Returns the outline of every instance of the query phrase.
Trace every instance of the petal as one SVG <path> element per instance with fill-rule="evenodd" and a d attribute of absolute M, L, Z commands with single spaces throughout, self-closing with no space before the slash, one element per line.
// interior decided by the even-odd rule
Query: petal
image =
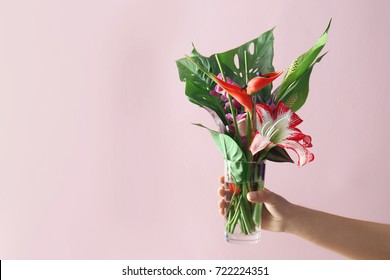
<path fill-rule="evenodd" d="M 311 142 L 312 142 L 312 140 L 311 136 L 307 135 L 305 135 L 303 139 L 304 145 L 306 148 L 309 148 L 313 146 Z"/>
<path fill-rule="evenodd" d="M 245 137 L 247 132 L 246 125 L 246 118 L 243 118 L 237 122 L 238 130 L 239 130 L 239 134 L 241 137 Z"/>
<path fill-rule="evenodd" d="M 290 128 L 290 133 L 288 137 L 286 137 L 286 140 L 291 140 L 298 141 L 303 140 L 306 135 L 302 133 L 299 129 L 295 128 L 291 129 Z"/>
<path fill-rule="evenodd" d="M 289 119 L 289 128 L 293 128 L 299 125 L 303 120 L 294 112 L 286 105 L 283 102 L 279 101 L 274 111 L 274 118 L 276 119 L 280 116 L 287 113 L 290 114 Z"/>
<path fill-rule="evenodd" d="M 246 92 L 246 90 L 234 85 L 228 83 L 220 79 L 213 75 L 211 76 L 210 76 L 214 81 L 226 91 L 242 105 L 244 106 L 246 110 L 250 112 L 252 111 L 253 103 L 252 99 Z"/>
<path fill-rule="evenodd" d="M 314 155 L 307 149 L 299 143 L 295 141 L 291 140 L 286 140 L 276 145 L 282 148 L 290 149 L 297 153 L 298 157 L 298 166 L 302 166 L 314 160 Z"/>
<path fill-rule="evenodd" d="M 221 95 L 220 98 L 221 101 L 226 102 L 228 101 L 228 96 L 227 98 L 226 93 L 225 93 Z"/>
<path fill-rule="evenodd" d="M 260 122 L 262 124 L 265 122 L 272 121 L 272 112 L 271 108 L 268 105 L 260 103 L 258 104 L 256 104 L 256 112 Z"/>
<path fill-rule="evenodd" d="M 216 83 L 236 99 L 239 103 L 243 105 L 247 111 L 252 112 L 253 106 L 253 102 L 251 97 L 247 94 L 246 90 L 241 88 L 238 86 L 232 85 L 222 80 L 207 70 L 201 65 L 192 57 L 185 55 L 186 59 L 188 60 L 196 66 Z"/>
<path fill-rule="evenodd" d="M 233 121 L 233 117 L 231 113 L 229 113 L 225 115 L 226 119 L 230 121 Z"/>
<path fill-rule="evenodd" d="M 241 106 L 241 104 L 235 99 L 232 100 L 232 105 L 237 109 L 239 109 Z"/>
<path fill-rule="evenodd" d="M 271 144 L 272 144 L 272 142 L 265 138 L 258 132 L 257 132 L 254 137 L 250 146 L 249 149 L 253 155 L 254 155 L 267 147 Z"/>
<path fill-rule="evenodd" d="M 234 194 L 239 194 L 241 192 L 241 188 L 238 186 L 237 186 L 233 183 L 227 183 L 227 185 L 229 189 L 231 194 L 236 193 Z"/>
<path fill-rule="evenodd" d="M 224 93 L 223 92 L 223 88 L 218 85 L 215 86 L 215 91 L 219 93 L 220 94 Z"/>
<path fill-rule="evenodd" d="M 247 93 L 250 95 L 256 92 L 257 92 L 269 84 L 283 73 L 283 71 L 279 71 L 281 72 L 273 72 L 265 74 L 264 75 L 255 77 L 248 82 L 247 87 Z"/>
<path fill-rule="evenodd" d="M 245 113 L 241 113 L 236 116 L 236 120 L 238 121 L 242 119 L 246 119 L 246 115 L 248 114 Z"/>

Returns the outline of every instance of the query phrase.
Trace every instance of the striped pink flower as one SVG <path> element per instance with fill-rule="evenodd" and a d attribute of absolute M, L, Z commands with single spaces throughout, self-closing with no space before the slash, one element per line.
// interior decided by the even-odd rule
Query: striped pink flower
<path fill-rule="evenodd" d="M 253 155 L 261 151 L 265 150 L 267 151 L 273 147 L 278 146 L 286 149 L 290 149 L 297 153 L 298 157 L 298 166 L 302 166 L 314 160 L 314 155 L 307 149 L 312 147 L 311 141 L 311 137 L 302 133 L 297 127 L 302 121 L 296 113 L 283 103 L 279 102 L 276 107 L 272 110 L 270 106 L 265 104 L 256 104 L 256 113 L 258 120 L 256 123 L 256 133 L 249 148 Z"/>

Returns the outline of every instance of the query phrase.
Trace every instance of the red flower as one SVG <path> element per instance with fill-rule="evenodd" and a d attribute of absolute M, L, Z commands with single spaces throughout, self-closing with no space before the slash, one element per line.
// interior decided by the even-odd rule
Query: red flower
<path fill-rule="evenodd" d="M 238 186 L 237 186 L 233 183 L 227 183 L 227 185 L 229 189 L 231 194 L 233 194 L 233 193 L 237 195 L 238 194 L 241 192 L 241 188 Z"/>
<path fill-rule="evenodd" d="M 273 72 L 261 75 L 254 78 L 249 81 L 246 89 L 240 87 L 229 83 L 224 81 L 220 79 L 216 76 L 210 73 L 209 74 L 210 78 L 215 82 L 223 89 L 227 92 L 234 98 L 243 106 L 245 107 L 246 111 L 252 112 L 253 107 L 253 103 L 252 99 L 250 95 L 260 90 L 269 84 L 283 73 L 283 71 L 278 72 Z"/>
<path fill-rule="evenodd" d="M 210 73 L 210 78 L 215 82 L 223 89 L 227 92 L 243 106 L 247 111 L 251 112 L 253 108 L 253 102 L 251 97 L 247 94 L 246 90 L 238 86 L 231 84 L 220 79 L 216 76 Z"/>
<path fill-rule="evenodd" d="M 287 149 L 290 149 L 297 153 L 298 157 L 298 166 L 302 166 L 314 160 L 314 155 L 307 149 L 312 147 L 311 141 L 311 137 L 302 133 L 297 127 L 302 121 L 296 113 L 283 103 L 279 102 L 273 111 L 270 106 L 263 104 L 256 104 L 256 111 L 258 119 L 256 123 L 257 132 L 256 133 L 249 148 L 253 155 L 265 149 L 269 149 L 275 146 Z"/>
<path fill-rule="evenodd" d="M 248 82 L 247 89 L 247 94 L 251 95 L 252 94 L 259 91 L 260 90 L 269 84 L 283 73 L 283 71 L 279 71 L 281 72 L 272 72 L 265 74 L 263 74 L 252 79 Z"/>
<path fill-rule="evenodd" d="M 187 59 L 195 65 L 208 76 L 224 90 L 227 92 L 243 106 L 245 107 L 246 111 L 251 113 L 253 109 L 254 104 L 250 95 L 260 90 L 269 84 L 279 76 L 280 76 L 283 71 L 277 72 L 273 72 L 261 75 L 254 78 L 249 81 L 247 88 L 242 88 L 238 86 L 224 81 L 208 71 L 198 63 L 194 59 L 193 57 L 186 56 Z"/>

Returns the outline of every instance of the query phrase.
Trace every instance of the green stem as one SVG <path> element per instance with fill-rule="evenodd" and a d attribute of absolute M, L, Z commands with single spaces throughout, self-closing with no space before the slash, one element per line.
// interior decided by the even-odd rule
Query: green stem
<path fill-rule="evenodd" d="M 251 152 L 249 149 L 251 143 L 252 137 L 251 121 L 251 117 L 250 114 L 247 114 L 246 121 L 246 141 L 247 145 L 246 150 L 246 157 L 248 161 L 252 161 L 253 157 Z"/>
<path fill-rule="evenodd" d="M 244 59 L 245 67 L 245 71 L 246 85 L 249 81 L 248 72 L 247 57 L 247 53 L 248 52 L 244 51 Z"/>
<path fill-rule="evenodd" d="M 232 102 L 232 98 L 230 94 L 228 93 L 227 92 L 230 107 L 232 115 L 235 131 L 235 135 L 236 141 L 239 145 L 240 147 L 242 146 L 237 123 L 236 116 L 236 112 Z M 222 75 L 223 80 L 226 81 L 226 79 L 223 71 L 217 54 L 215 54 L 215 57 L 220 71 Z"/>

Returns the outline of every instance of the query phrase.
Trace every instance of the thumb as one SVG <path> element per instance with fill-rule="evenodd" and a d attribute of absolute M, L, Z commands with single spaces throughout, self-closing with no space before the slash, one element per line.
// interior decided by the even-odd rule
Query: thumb
<path fill-rule="evenodd" d="M 261 190 L 249 192 L 247 195 L 247 199 L 251 202 L 253 203 L 257 203 L 270 202 L 271 199 L 272 201 L 272 195 L 269 194 L 273 194 L 271 192 L 265 189 L 266 190 Z"/>

